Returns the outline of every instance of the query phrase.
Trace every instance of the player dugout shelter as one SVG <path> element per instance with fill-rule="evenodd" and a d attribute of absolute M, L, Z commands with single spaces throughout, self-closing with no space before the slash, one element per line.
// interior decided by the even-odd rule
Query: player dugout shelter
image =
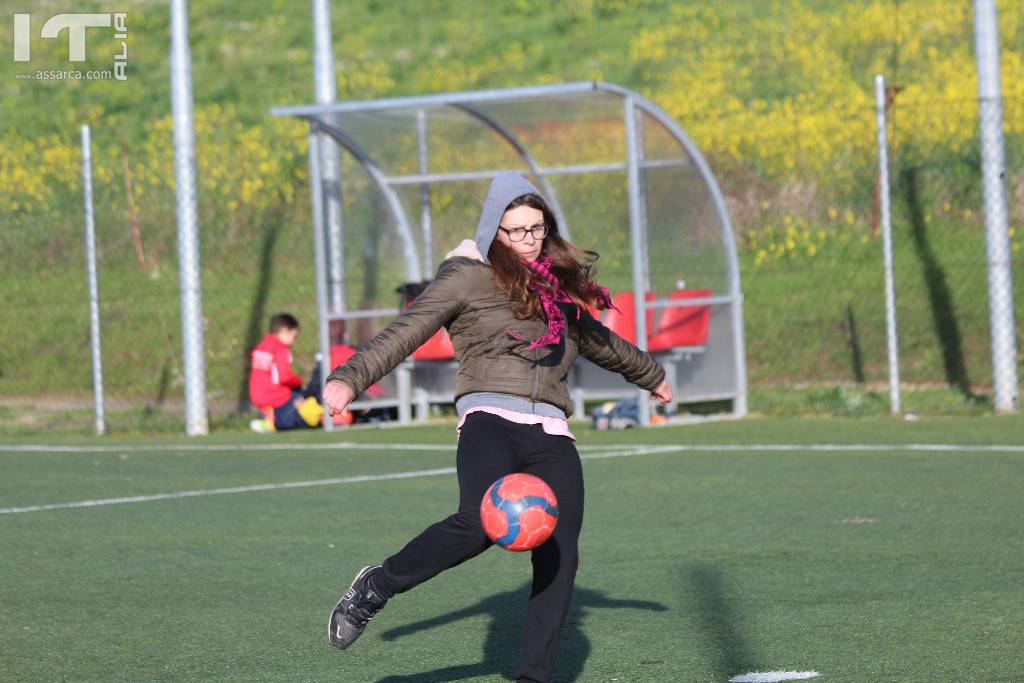
<path fill-rule="evenodd" d="M 273 115 L 303 118 L 309 125 L 309 155 L 322 371 L 329 372 L 329 348 L 342 320 L 351 343 L 358 344 L 373 336 L 409 302 L 405 293 L 432 277 L 445 253 L 474 234 L 490 180 L 501 171 L 520 171 L 540 189 L 552 207 L 563 235 L 580 246 L 600 252 L 596 279 L 610 290 L 621 313 L 602 311 L 603 322 L 623 337 L 654 353 L 668 370 L 678 404 L 729 400 L 735 416 L 747 412 L 741 283 L 733 231 L 719 187 L 702 154 L 673 119 L 648 99 L 621 86 L 598 82 L 572 83 L 273 108 Z M 440 331 L 351 407 L 398 406 L 400 421 L 426 417 L 430 404 L 452 402 L 456 365 L 446 331 Z M 569 379 L 579 417 L 585 400 L 636 397 L 639 392 L 620 377 L 580 358 Z M 639 391 L 642 424 L 649 423 L 648 393 Z"/>

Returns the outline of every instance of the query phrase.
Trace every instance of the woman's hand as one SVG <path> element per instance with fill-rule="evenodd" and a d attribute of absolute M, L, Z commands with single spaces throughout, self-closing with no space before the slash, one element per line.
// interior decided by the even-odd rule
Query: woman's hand
<path fill-rule="evenodd" d="M 323 393 L 324 407 L 327 409 L 330 416 L 337 414 L 344 414 L 349 403 L 353 401 L 355 397 L 350 387 L 344 383 L 339 381 L 328 381 L 325 386 Z"/>
<path fill-rule="evenodd" d="M 667 381 L 663 381 L 657 388 L 655 391 L 651 392 L 651 396 L 656 400 L 663 404 L 667 404 L 671 402 L 673 398 L 673 391 L 671 386 Z"/>

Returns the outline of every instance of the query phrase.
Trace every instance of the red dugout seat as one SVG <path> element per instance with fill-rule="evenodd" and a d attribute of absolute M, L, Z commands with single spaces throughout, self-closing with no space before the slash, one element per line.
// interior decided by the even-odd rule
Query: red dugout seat
<path fill-rule="evenodd" d="M 656 331 L 654 327 L 654 309 L 647 309 L 646 316 L 649 351 L 664 351 L 678 347 L 703 345 L 706 341 L 710 317 L 710 307 L 706 305 L 695 305 L 663 308 Z M 612 331 L 632 344 L 636 344 L 635 305 L 632 291 L 623 291 L 613 296 L 613 302 L 621 313 L 612 308 L 607 311 L 603 322 Z M 668 296 L 669 300 L 709 297 L 713 294 L 712 290 L 675 290 Z M 655 300 L 656 296 L 653 292 L 648 292 L 644 299 L 649 302 Z"/>
<path fill-rule="evenodd" d="M 637 341 L 635 318 L 635 305 L 632 291 L 624 291 L 617 294 L 612 298 L 612 303 L 622 312 L 620 313 L 613 308 L 607 310 L 604 322 L 605 326 L 625 340 L 635 345 Z M 653 326 L 654 310 L 649 308 L 646 315 L 648 334 Z M 654 293 L 648 292 L 644 298 L 648 301 L 652 301 L 655 297 Z"/>
<path fill-rule="evenodd" d="M 416 360 L 431 361 L 451 360 L 455 358 L 455 352 L 447 330 L 442 327 L 429 339 L 412 353 L 412 357 Z"/>
<path fill-rule="evenodd" d="M 710 317 L 710 306 L 706 305 L 664 307 L 656 332 L 648 339 L 648 350 L 653 352 L 664 351 L 677 347 L 700 346 L 706 342 Z M 714 293 L 710 290 L 675 290 L 669 296 L 669 300 L 710 297 Z"/>

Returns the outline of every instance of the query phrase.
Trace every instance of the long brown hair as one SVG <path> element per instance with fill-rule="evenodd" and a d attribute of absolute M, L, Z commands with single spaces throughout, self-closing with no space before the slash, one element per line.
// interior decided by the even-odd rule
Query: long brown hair
<path fill-rule="evenodd" d="M 563 239 L 559 232 L 558 225 L 553 213 L 542 198 L 535 194 L 526 194 L 514 200 L 506 207 L 505 212 L 523 205 L 542 211 L 544 224 L 548 227 L 540 255 L 550 257 L 552 261 L 551 271 L 558 279 L 563 292 L 577 304 L 603 308 L 597 285 L 593 280 L 595 263 L 599 257 L 599 253 L 581 248 Z M 545 285 L 514 250 L 502 243 L 495 237 L 488 253 L 496 284 L 512 299 L 514 316 L 518 319 L 526 319 L 539 316 L 543 310 L 539 298 L 531 289 L 531 285 Z"/>

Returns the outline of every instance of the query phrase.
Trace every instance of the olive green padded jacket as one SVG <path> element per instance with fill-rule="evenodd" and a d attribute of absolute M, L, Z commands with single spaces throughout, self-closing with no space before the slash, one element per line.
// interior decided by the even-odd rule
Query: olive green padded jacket
<path fill-rule="evenodd" d="M 518 341 L 506 334 L 511 329 L 527 340 L 538 338 L 548 330 L 545 319 L 516 320 L 509 297 L 496 286 L 490 266 L 474 258 L 457 255 L 442 262 L 433 281 L 395 320 L 328 376 L 328 381 L 343 381 L 357 397 L 388 373 L 444 325 L 449 332 L 458 362 L 454 398 L 473 392 L 500 392 L 554 405 L 570 416 L 573 408 L 566 377 L 579 354 L 607 370 L 622 374 L 627 381 L 652 392 L 662 383 L 666 373 L 652 356 L 619 337 L 584 310 L 577 321 L 576 306 L 562 304 L 567 324 L 560 344 L 530 349 L 528 341 Z"/>

